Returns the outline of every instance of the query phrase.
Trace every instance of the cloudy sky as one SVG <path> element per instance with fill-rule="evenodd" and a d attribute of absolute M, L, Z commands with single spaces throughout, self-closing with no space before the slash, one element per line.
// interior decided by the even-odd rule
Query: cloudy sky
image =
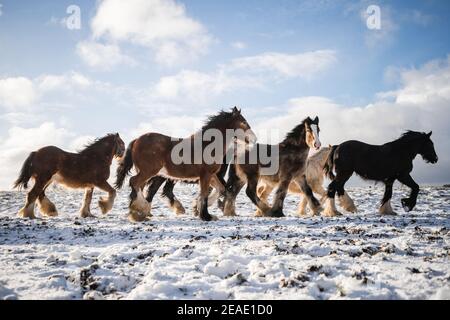
<path fill-rule="evenodd" d="M 207 115 L 235 105 L 241 107 L 250 124 L 259 132 L 275 129 L 282 135 L 307 116 L 320 115 L 322 144 L 335 144 L 351 138 L 377 144 L 395 139 L 406 129 L 432 131 L 440 161 L 438 165 L 427 165 L 417 158 L 414 177 L 422 183 L 450 183 L 450 129 L 448 122 L 450 111 L 450 43 L 447 32 L 450 28 L 450 3 L 445 0 L 399 1 L 293 0 L 193 1 L 158 0 L 48 1 L 0 0 L 0 189 L 9 189 L 26 155 L 34 149 L 51 144 L 75 151 L 92 138 L 111 132 L 120 132 L 126 142 L 145 132 L 156 131 L 181 137 L 197 129 Z M 381 10 L 381 29 L 372 31 L 367 26 L 367 7 L 377 4 Z M 80 8 L 81 26 L 76 29 L 67 10 L 72 4 Z"/>

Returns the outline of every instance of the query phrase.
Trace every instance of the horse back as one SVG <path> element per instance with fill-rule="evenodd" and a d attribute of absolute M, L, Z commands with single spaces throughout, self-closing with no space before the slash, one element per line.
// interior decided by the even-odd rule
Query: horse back
<path fill-rule="evenodd" d="M 335 152 L 334 157 L 335 169 L 350 172 L 355 172 L 364 179 L 380 181 L 397 176 L 401 172 L 407 171 L 413 169 L 389 144 L 383 145 L 372 145 L 360 141 L 352 140 L 351 141 L 347 141 L 338 146 Z"/>

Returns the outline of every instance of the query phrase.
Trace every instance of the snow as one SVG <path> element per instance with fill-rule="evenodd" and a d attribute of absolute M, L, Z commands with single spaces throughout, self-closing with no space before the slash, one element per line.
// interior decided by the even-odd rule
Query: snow
<path fill-rule="evenodd" d="M 449 262 L 450 242 L 450 187 L 422 187 L 416 210 L 406 214 L 399 205 L 400 199 L 409 191 L 405 188 L 396 187 L 392 204 L 399 215 L 395 217 L 380 217 L 376 209 L 384 191 L 381 186 L 348 188 L 359 209 L 359 213 L 336 218 L 309 217 L 301 219 L 295 215 L 298 198 L 291 194 L 286 199 L 285 212 L 289 216 L 281 219 L 253 218 L 255 209 L 243 192 L 237 199 L 238 218 L 223 218 L 217 208 L 212 208 L 212 213 L 220 215 L 219 222 L 203 223 L 189 213 L 182 217 L 174 215 L 159 197 L 154 198 L 152 221 L 141 224 L 132 224 L 126 219 L 128 197 L 126 189 L 118 195 L 113 211 L 104 217 L 94 204 L 92 210 L 99 218 L 84 220 L 79 218 L 77 212 L 81 204 L 82 192 L 53 188 L 46 193 L 58 208 L 61 215 L 51 219 L 23 220 L 15 217 L 25 198 L 24 192 L 0 192 L 0 299 L 450 299 L 450 266 Z M 175 192 L 188 210 L 197 192 L 196 186 L 178 185 Z M 102 193 L 96 192 L 93 205 Z"/>

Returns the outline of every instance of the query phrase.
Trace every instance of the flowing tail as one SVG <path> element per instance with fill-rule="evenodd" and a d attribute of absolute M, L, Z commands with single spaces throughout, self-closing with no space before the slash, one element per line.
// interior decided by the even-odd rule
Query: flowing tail
<path fill-rule="evenodd" d="M 133 166 L 132 151 L 133 146 L 136 140 L 133 140 L 128 146 L 124 157 L 118 167 L 116 173 L 116 177 L 115 188 L 118 189 L 122 188 L 125 179 L 131 170 Z"/>
<path fill-rule="evenodd" d="M 335 152 L 338 146 L 336 145 L 334 146 L 332 146 L 326 162 L 324 166 L 324 172 L 327 177 L 331 180 L 334 180 L 335 176 L 333 172 L 334 164 L 334 158 Z"/>
<path fill-rule="evenodd" d="M 32 152 L 25 161 L 21 169 L 19 177 L 17 179 L 14 184 L 14 188 L 22 189 L 27 189 L 29 180 L 30 180 L 33 174 L 32 166 L 33 164 L 33 160 L 36 153 L 37 152 Z"/>

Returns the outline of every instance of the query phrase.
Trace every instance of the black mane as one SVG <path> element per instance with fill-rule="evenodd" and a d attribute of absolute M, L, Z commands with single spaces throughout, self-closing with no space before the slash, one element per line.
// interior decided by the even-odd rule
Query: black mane
<path fill-rule="evenodd" d="M 228 112 L 223 110 L 218 113 L 219 114 L 213 115 L 208 117 L 204 124 L 202 128 L 202 131 L 213 128 L 219 128 L 224 125 L 223 124 L 223 123 L 228 121 L 232 118 L 233 112 Z"/>
<path fill-rule="evenodd" d="M 294 144 L 301 144 L 301 143 L 304 139 L 305 126 L 305 122 L 309 119 L 307 118 L 306 118 L 298 125 L 289 132 L 286 136 L 283 142 L 285 143 Z"/>
<path fill-rule="evenodd" d="M 423 138 L 426 134 L 421 132 L 411 131 L 413 130 L 409 130 L 404 133 L 403 133 L 399 139 L 396 140 L 398 141 L 409 142 L 417 140 Z"/>
<path fill-rule="evenodd" d="M 84 146 L 84 149 L 78 151 L 79 154 L 85 154 L 90 152 L 95 149 L 98 145 L 103 143 L 106 140 L 116 135 L 112 133 L 110 133 L 103 137 L 99 138 L 96 139 L 88 143 Z"/>

